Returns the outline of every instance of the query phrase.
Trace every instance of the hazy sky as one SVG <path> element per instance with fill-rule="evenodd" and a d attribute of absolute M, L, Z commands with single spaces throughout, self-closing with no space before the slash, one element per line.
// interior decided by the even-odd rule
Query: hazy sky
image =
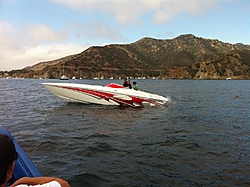
<path fill-rule="evenodd" d="M 158 39 L 171 39 L 183 34 L 192 34 L 198 37 L 210 39 L 217 39 L 223 42 L 250 44 L 250 0 L 0 0 L 0 70 L 7 70 L 20 69 L 44 61 L 52 60 L 81 52 L 92 46 L 102 46 L 108 44 L 125 44 L 132 43 L 144 37 L 150 37 Z"/>

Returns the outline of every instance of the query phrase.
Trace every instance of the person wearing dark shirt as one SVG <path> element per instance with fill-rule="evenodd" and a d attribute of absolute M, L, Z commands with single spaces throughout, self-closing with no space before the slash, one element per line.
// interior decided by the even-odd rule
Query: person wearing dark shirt
<path fill-rule="evenodd" d="M 132 84 L 131 86 L 130 80 L 127 81 L 129 89 L 132 89 Z"/>
<path fill-rule="evenodd" d="M 129 86 L 128 83 L 127 79 L 125 78 L 124 77 L 124 81 L 122 85 L 122 86 L 126 88 L 127 87 Z"/>

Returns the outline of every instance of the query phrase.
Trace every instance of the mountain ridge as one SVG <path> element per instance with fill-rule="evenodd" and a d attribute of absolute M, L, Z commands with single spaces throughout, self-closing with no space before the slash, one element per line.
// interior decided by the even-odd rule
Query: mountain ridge
<path fill-rule="evenodd" d="M 21 70 L 14 70 L 7 73 L 17 76 L 21 76 L 29 78 L 59 78 L 62 74 L 62 67 L 65 66 L 65 73 L 68 77 L 87 78 L 101 77 L 106 78 L 112 77 L 116 78 L 121 77 L 145 77 L 150 78 L 155 77 L 160 78 L 193 79 L 224 79 L 229 76 L 239 79 L 250 79 L 250 45 L 245 45 L 240 43 L 234 44 L 226 43 L 222 42 L 217 39 L 208 39 L 195 36 L 191 34 L 185 34 L 172 39 L 158 39 L 147 37 L 142 38 L 130 44 L 113 44 L 102 46 L 92 46 L 85 50 L 77 54 L 68 56 L 51 61 L 41 62 Z"/>

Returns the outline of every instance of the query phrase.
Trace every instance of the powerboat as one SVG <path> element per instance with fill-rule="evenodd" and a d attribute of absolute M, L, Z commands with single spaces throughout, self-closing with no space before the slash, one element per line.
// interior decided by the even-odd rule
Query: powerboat
<path fill-rule="evenodd" d="M 42 175 L 32 162 L 27 155 L 19 145 L 9 131 L 4 127 L 0 125 L 0 134 L 3 134 L 9 136 L 12 140 L 15 146 L 16 150 L 18 154 L 18 157 L 15 163 L 15 166 L 14 171 L 12 177 L 8 183 L 7 186 L 9 186 L 17 180 L 23 177 L 41 177 Z"/>
<path fill-rule="evenodd" d="M 137 90 L 129 89 L 122 86 L 118 84 L 112 83 L 105 85 L 107 86 L 93 85 L 84 84 L 66 83 L 42 83 L 46 88 L 59 97 L 69 102 L 75 102 L 87 104 L 115 105 L 122 105 L 134 107 L 142 107 L 147 105 L 152 106 L 160 106 L 166 104 L 169 100 L 169 99 L 159 95 Z"/>

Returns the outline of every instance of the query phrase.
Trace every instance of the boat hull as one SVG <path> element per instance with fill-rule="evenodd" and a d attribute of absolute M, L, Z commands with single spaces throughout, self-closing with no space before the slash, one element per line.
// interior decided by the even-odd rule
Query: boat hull
<path fill-rule="evenodd" d="M 117 87 L 102 86 L 96 85 L 79 84 L 67 83 L 41 83 L 49 90 L 59 97 L 69 102 L 75 102 L 89 104 L 112 105 L 125 105 L 134 107 L 143 106 L 147 105 L 154 106 L 164 105 L 169 100 L 162 96 L 141 91 L 137 91 L 132 89 L 128 89 L 117 86 Z"/>

